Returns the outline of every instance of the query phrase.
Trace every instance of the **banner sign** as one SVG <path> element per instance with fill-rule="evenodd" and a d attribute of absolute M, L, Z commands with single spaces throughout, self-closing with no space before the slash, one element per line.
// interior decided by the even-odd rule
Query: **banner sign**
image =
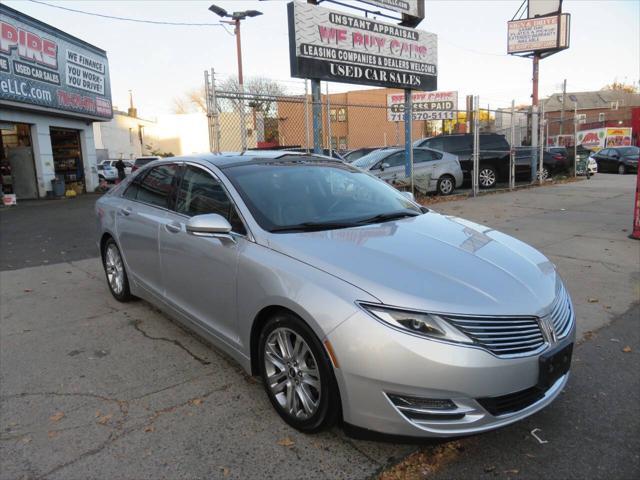
<path fill-rule="evenodd" d="M 413 108 L 412 113 L 413 120 L 452 120 L 456 118 L 456 112 L 458 105 L 458 91 L 433 92 L 413 92 L 412 95 Z M 404 105 L 405 97 L 403 93 L 387 94 L 387 103 L 388 121 L 393 122 L 404 121 Z"/>
<path fill-rule="evenodd" d="M 0 11 L 2 15 L 0 23 L 0 101 L 13 105 L 26 107 L 31 106 L 69 115 L 97 120 L 111 119 L 113 115 L 112 110 L 108 60 L 104 51 L 6 6 L 0 3 Z"/>
<path fill-rule="evenodd" d="M 611 147 L 632 146 L 632 128 L 628 127 L 621 127 L 619 128 L 606 128 L 606 134 L 605 147 Z"/>
<path fill-rule="evenodd" d="M 366 3 L 390 10 L 415 17 L 424 18 L 424 0 L 361 0 Z"/>
<path fill-rule="evenodd" d="M 392 88 L 409 88 L 417 90 L 435 90 L 437 86 L 437 38 L 435 34 L 354 16 L 308 4 L 295 1 L 288 4 L 288 13 L 291 75 L 296 77 Z"/>
<path fill-rule="evenodd" d="M 512 21 L 508 22 L 508 54 L 539 51 L 544 50 L 564 49 L 569 47 L 570 14 L 557 15 Z"/>
<path fill-rule="evenodd" d="M 584 130 L 577 132 L 577 145 L 593 151 L 598 151 L 604 148 L 605 143 L 604 143 L 606 134 L 605 129 L 601 128 L 597 129 Z"/>

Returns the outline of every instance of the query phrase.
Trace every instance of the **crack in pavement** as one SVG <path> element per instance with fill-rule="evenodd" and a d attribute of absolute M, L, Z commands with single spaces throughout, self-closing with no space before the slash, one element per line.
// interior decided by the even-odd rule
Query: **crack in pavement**
<path fill-rule="evenodd" d="M 165 337 L 155 337 L 150 335 L 145 331 L 141 328 L 142 320 L 136 319 L 130 322 L 133 327 L 146 338 L 154 340 L 164 341 L 175 345 L 186 352 L 190 356 L 201 364 L 204 365 L 210 365 L 211 362 L 197 355 L 190 350 L 178 340 Z"/>

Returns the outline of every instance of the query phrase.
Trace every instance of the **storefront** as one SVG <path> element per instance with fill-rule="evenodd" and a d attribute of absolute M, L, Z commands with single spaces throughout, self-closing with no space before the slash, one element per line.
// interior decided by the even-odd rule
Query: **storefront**
<path fill-rule="evenodd" d="M 78 194 L 93 191 L 98 185 L 95 144 L 93 134 L 93 122 L 110 120 L 112 116 L 108 61 L 105 51 L 0 3 L 0 177 L 2 194 L 13 194 L 19 199 L 42 198 L 53 195 L 53 181 L 64 182 L 64 191 L 73 191 Z"/>

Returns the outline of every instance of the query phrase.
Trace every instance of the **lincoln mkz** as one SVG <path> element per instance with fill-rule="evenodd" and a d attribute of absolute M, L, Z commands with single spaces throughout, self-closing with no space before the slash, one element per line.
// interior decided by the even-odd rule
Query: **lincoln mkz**
<path fill-rule="evenodd" d="M 272 405 L 285 421 L 303 432 L 313 432 L 339 421 L 350 427 L 394 435 L 445 437 L 477 433 L 510 424 L 541 410 L 558 396 L 567 382 L 575 333 L 575 317 L 570 297 L 553 264 L 534 248 L 499 231 L 424 208 L 408 196 L 360 169 L 325 157 L 276 151 L 263 154 L 204 155 L 157 160 L 141 168 L 98 200 L 96 207 L 100 251 L 110 291 L 119 302 L 139 297 L 151 302 L 234 358 L 250 374 L 260 376 Z"/>

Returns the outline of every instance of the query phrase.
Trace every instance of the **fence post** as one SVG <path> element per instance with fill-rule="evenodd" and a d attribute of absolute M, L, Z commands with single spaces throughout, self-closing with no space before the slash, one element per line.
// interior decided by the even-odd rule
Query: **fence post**
<path fill-rule="evenodd" d="M 213 125 L 213 153 L 220 153 L 220 129 L 218 109 L 217 100 L 215 78 L 215 71 L 212 67 L 210 76 L 211 82 L 211 107 L 213 111 L 213 117 L 212 115 Z"/>
<path fill-rule="evenodd" d="M 308 80 L 306 79 L 304 80 L 305 84 L 304 107 L 305 122 L 306 142 L 305 148 L 309 153 L 310 139 L 309 114 L 308 109 Z"/>
<path fill-rule="evenodd" d="M 479 96 L 474 96 L 473 99 L 473 159 L 472 182 L 472 192 L 474 197 L 477 196 L 479 188 L 478 182 L 479 174 L 479 152 L 480 148 L 479 141 Z"/>
<path fill-rule="evenodd" d="M 530 141 L 531 149 L 531 183 L 535 183 L 537 179 L 537 173 L 538 163 L 537 158 L 538 148 L 537 150 L 538 142 L 538 109 L 537 105 L 532 105 L 531 132 L 531 143 Z"/>
<path fill-rule="evenodd" d="M 510 156 L 509 179 L 509 188 L 514 190 L 515 184 L 515 125 L 515 102 L 513 99 L 511 105 L 510 140 Z"/>
<path fill-rule="evenodd" d="M 332 156 L 333 151 L 331 137 L 332 133 L 331 126 L 330 110 L 329 87 L 329 82 L 325 82 L 326 100 L 326 107 L 327 129 L 327 140 L 329 152 L 329 156 Z"/>
<path fill-rule="evenodd" d="M 543 160 L 544 160 L 545 135 L 545 128 L 544 107 L 544 103 L 543 101 L 541 108 L 540 132 L 539 155 L 539 169 L 538 167 L 539 175 L 539 184 L 542 185 L 543 181 L 542 174 L 544 166 Z"/>
<path fill-rule="evenodd" d="M 410 178 L 410 183 L 411 193 L 414 193 L 413 162 L 412 133 L 412 125 L 413 121 L 412 108 L 412 93 L 411 89 L 404 89 L 404 98 L 405 104 L 404 108 L 405 112 L 404 118 L 405 126 L 405 176 Z"/>
<path fill-rule="evenodd" d="M 205 94 L 205 99 L 207 122 L 208 127 L 209 145 L 209 151 L 214 152 L 213 140 L 213 136 L 211 106 L 211 97 L 209 78 L 209 73 L 206 69 L 204 72 Z"/>
<path fill-rule="evenodd" d="M 574 126 L 573 124 L 574 130 L 574 177 L 577 177 L 577 126 L 578 122 L 577 113 L 577 102 L 574 102 L 574 122 L 573 120 Z M 588 159 L 587 161 L 587 169 L 588 167 Z"/>
<path fill-rule="evenodd" d="M 318 154 L 322 153 L 321 137 L 322 123 L 322 114 L 321 91 L 320 79 L 311 79 L 312 99 L 313 134 L 314 153 Z"/>

